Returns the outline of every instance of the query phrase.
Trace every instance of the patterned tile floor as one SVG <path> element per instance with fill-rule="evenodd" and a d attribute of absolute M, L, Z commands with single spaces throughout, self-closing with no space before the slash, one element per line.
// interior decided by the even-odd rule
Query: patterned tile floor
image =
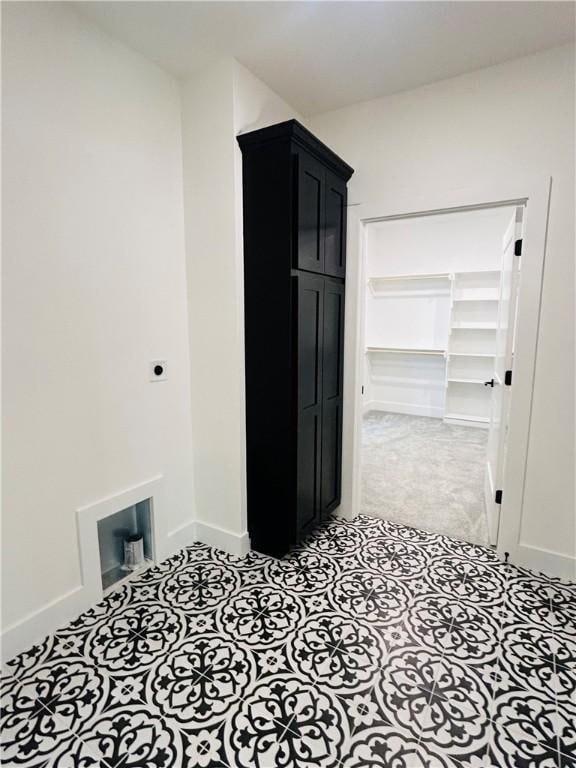
<path fill-rule="evenodd" d="M 576 766 L 576 587 L 501 564 L 491 550 L 373 518 L 361 517 L 353 523 L 330 521 L 281 562 L 254 553 L 240 560 L 199 544 L 188 548 L 114 593 L 80 618 L 8 664 L 2 679 L 2 765 L 69 768 L 164 768 L 170 766 L 213 768 L 467 768 L 552 768 Z"/>

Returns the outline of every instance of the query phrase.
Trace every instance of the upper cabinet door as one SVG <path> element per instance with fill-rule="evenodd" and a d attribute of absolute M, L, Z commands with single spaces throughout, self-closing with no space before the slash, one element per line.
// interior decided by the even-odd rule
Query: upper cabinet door
<path fill-rule="evenodd" d="M 296 219 L 297 235 L 296 241 L 297 245 L 296 268 L 319 273 L 324 272 L 324 232 L 325 198 L 324 192 L 325 180 L 325 171 L 323 166 L 307 153 L 299 151 L 296 160 L 297 166 L 297 215 Z"/>
<path fill-rule="evenodd" d="M 326 171 L 325 182 L 325 218 L 324 233 L 325 243 L 324 272 L 329 275 L 339 277 L 345 277 L 346 225 L 346 208 L 347 198 L 346 183 L 329 171 Z"/>

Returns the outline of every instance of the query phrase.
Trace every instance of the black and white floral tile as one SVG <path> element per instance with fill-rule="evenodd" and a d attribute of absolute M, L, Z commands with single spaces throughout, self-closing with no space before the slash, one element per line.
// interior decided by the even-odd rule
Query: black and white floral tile
<path fill-rule="evenodd" d="M 129 583 L 56 634 L 6 664 L 2 679 L 2 765 L 41 768 L 396 768 L 576 768 L 576 586 L 502 564 L 491 550 L 373 518 L 361 517 L 353 522 L 331 520 L 281 562 L 253 553 L 240 560 L 197 543 Z"/>

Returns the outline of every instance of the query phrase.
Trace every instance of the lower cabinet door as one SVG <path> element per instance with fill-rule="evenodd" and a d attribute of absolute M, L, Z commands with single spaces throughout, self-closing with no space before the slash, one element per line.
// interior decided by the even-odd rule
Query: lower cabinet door
<path fill-rule="evenodd" d="M 302 537 L 320 520 L 320 488 L 322 441 L 322 356 L 324 301 L 324 278 L 301 273 L 296 279 L 297 365 L 297 392 L 296 399 L 297 421 L 297 491 L 296 496 L 297 536 Z"/>
<path fill-rule="evenodd" d="M 322 451 L 321 474 L 321 516 L 324 517 L 331 513 L 340 503 L 341 495 L 342 427 L 342 410 L 341 399 L 325 402 L 323 407 L 322 426 Z"/>
<path fill-rule="evenodd" d="M 341 494 L 342 430 L 344 318 L 344 284 L 340 281 L 325 277 L 322 337 L 323 341 L 322 366 L 322 450 L 321 473 L 321 516 L 325 517 L 340 504 Z"/>
<path fill-rule="evenodd" d="M 297 492 L 297 534 L 299 538 L 305 535 L 320 519 L 319 507 L 320 501 L 319 467 L 321 455 L 321 415 L 317 412 L 309 410 L 300 415 L 298 427 Z"/>

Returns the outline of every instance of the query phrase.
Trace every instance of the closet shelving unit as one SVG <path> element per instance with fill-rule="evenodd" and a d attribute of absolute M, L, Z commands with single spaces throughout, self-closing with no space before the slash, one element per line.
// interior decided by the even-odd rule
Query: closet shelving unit
<path fill-rule="evenodd" d="M 449 423 L 464 423 L 487 427 L 489 422 L 491 388 L 483 384 L 492 378 L 496 339 L 500 272 L 496 270 L 471 272 L 455 272 L 452 277 L 449 335 L 447 349 L 445 413 L 444 420 Z"/>
<path fill-rule="evenodd" d="M 414 348 L 368 345 L 365 352 L 371 358 L 377 355 L 439 355 L 445 358 L 445 394 L 443 419 L 448 423 L 461 424 L 470 426 L 487 427 L 489 422 L 491 388 L 483 384 L 492 378 L 495 350 L 498 313 L 500 270 L 480 270 L 448 273 L 396 275 L 369 277 L 368 286 L 374 298 L 450 295 L 448 334 L 444 348 Z"/>

